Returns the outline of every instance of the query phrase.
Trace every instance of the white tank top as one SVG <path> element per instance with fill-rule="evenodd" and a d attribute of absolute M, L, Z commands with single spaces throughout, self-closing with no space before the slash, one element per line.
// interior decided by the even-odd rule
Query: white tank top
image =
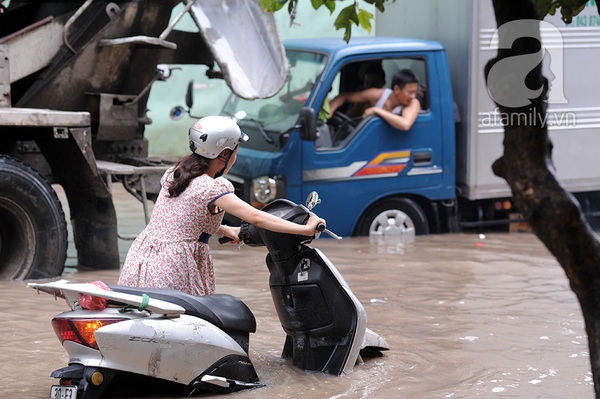
<path fill-rule="evenodd" d="M 383 93 L 374 106 L 376 107 L 383 108 L 383 106 L 388 98 L 392 93 L 392 89 L 388 88 L 385 88 Z M 392 114 L 393 113 L 400 115 L 402 110 L 402 105 L 399 105 L 392 110 Z"/>

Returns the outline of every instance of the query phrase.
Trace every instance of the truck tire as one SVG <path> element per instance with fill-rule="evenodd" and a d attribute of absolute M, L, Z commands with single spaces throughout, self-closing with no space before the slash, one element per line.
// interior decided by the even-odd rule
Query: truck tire
<path fill-rule="evenodd" d="M 67 226 L 62 206 L 53 188 L 42 176 L 29 166 L 16 158 L 0 155 L 0 280 L 16 280 L 50 278 L 62 275 L 67 253 Z"/>
<path fill-rule="evenodd" d="M 409 236 L 429 234 L 429 227 L 426 216 L 420 206 L 413 200 L 406 198 L 389 198 L 377 203 L 367 210 L 360 220 L 355 231 L 357 236 L 367 236 L 387 238 L 405 238 Z"/>

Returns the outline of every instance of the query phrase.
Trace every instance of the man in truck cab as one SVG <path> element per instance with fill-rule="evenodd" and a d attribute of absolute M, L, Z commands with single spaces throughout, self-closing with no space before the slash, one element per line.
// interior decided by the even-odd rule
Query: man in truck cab
<path fill-rule="evenodd" d="M 419 93 L 419 82 L 415 74 L 410 69 L 403 69 L 396 72 L 392 78 L 391 84 L 391 88 L 369 88 L 358 91 L 341 93 L 332 100 L 330 104 L 330 116 L 332 116 L 338 108 L 347 102 L 355 103 L 368 102 L 371 106 L 364 111 L 362 117 L 376 115 L 382 118 L 392 126 L 400 130 L 406 131 L 410 129 L 414 123 L 421 109 L 421 104 L 417 97 Z"/>
<path fill-rule="evenodd" d="M 362 79 L 362 90 L 370 88 L 382 88 L 386 85 L 385 73 L 380 62 L 371 62 L 360 66 L 359 70 L 362 69 L 361 73 Z M 344 113 L 351 118 L 362 117 L 365 110 L 372 105 L 368 102 L 364 102 L 355 104 Z"/>

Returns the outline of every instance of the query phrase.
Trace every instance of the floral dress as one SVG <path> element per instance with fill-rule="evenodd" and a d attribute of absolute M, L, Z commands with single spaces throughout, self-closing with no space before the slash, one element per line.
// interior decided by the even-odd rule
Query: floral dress
<path fill-rule="evenodd" d="M 214 294 L 215 288 L 214 269 L 208 241 L 208 234 L 213 234 L 219 229 L 223 216 L 223 212 L 213 213 L 210 208 L 213 202 L 220 197 L 234 192 L 231 182 L 222 177 L 214 179 L 207 175 L 202 175 L 191 180 L 189 185 L 178 197 L 170 197 L 168 193 L 168 183 L 172 178 L 172 167 L 161 178 L 161 189 L 154 207 L 149 223 L 132 244 L 129 250 L 118 281 L 119 285 L 138 287 L 173 288 L 196 296 Z M 202 234 L 205 239 L 203 243 L 199 239 Z"/>

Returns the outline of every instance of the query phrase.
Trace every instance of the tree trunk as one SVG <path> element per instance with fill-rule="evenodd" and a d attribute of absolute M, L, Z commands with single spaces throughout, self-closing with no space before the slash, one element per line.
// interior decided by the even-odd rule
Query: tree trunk
<path fill-rule="evenodd" d="M 530 225 L 537 236 L 556 258 L 565 271 L 572 289 L 580 302 L 588 338 L 591 367 L 596 398 L 600 399 L 600 362 L 599 358 L 600 336 L 600 243 L 585 219 L 575 198 L 561 186 L 556 177 L 551 157 L 552 147 L 545 124 L 541 122 L 546 120 L 545 88 L 541 96 L 532 100 L 531 104 L 517 109 L 498 104 L 501 114 L 507 115 L 504 140 L 504 153 L 493 165 L 493 170 L 496 175 L 505 179 L 511 188 L 515 204 Z M 535 0 L 493 0 L 498 28 L 510 21 L 526 19 L 538 19 Z M 511 57 L 539 52 L 540 43 L 530 39 L 514 40 L 511 48 L 499 48 L 497 57 L 486 65 L 485 75 L 489 85 L 490 71 L 498 61 Z M 547 86 L 547 80 L 542 76 L 541 63 L 527 77 L 528 85 L 533 89 Z M 513 90 L 512 85 L 501 90 Z"/>

